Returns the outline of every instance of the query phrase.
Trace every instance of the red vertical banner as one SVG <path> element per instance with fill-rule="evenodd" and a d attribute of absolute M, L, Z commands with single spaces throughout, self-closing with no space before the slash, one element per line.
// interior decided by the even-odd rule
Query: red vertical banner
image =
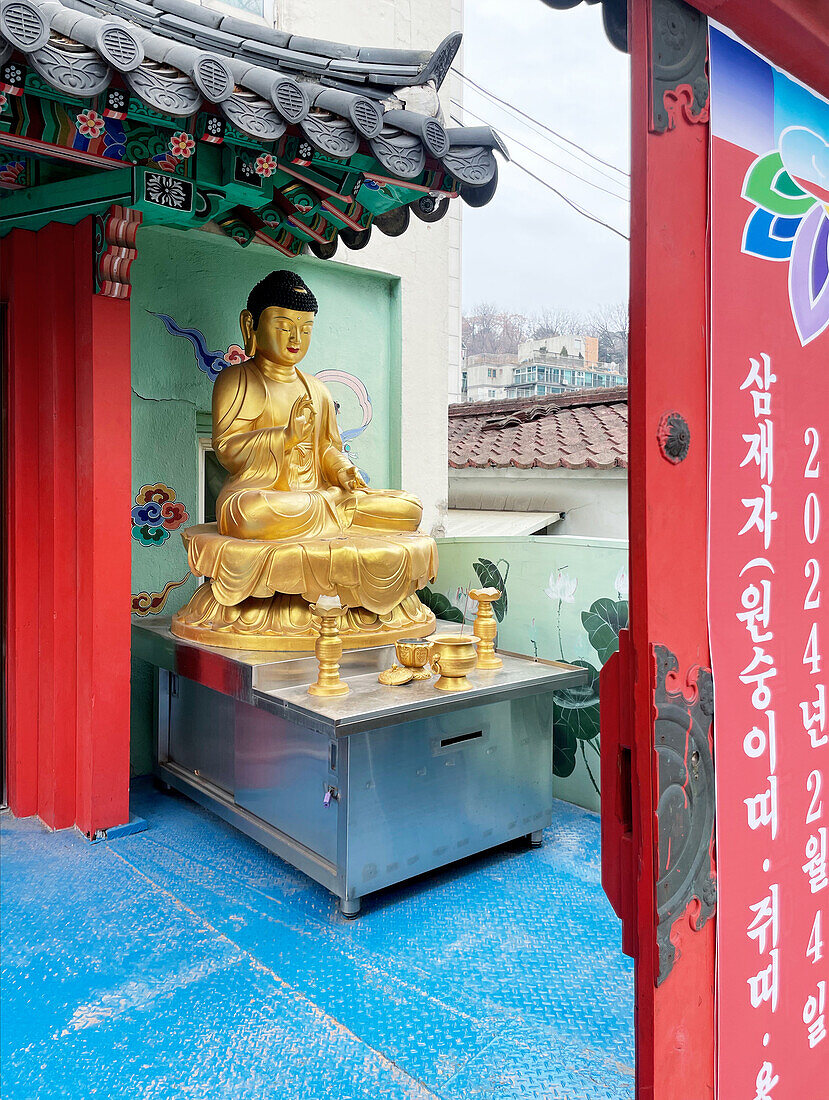
<path fill-rule="evenodd" d="M 715 701 L 718 899 L 718 1095 L 724 1100 L 805 1100 L 829 1094 L 829 946 L 829 881 L 827 877 L 827 831 L 829 827 L 829 729 L 826 686 L 829 669 L 829 562 L 826 555 L 829 494 L 829 104 L 723 30 L 711 26 L 709 558 L 709 619 Z"/>

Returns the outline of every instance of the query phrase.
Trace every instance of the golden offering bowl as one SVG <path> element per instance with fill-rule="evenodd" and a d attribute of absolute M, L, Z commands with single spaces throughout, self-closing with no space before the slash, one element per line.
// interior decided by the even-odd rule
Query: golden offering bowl
<path fill-rule="evenodd" d="M 397 659 L 402 666 L 412 671 L 412 679 L 416 681 L 431 679 L 433 673 L 427 666 L 429 662 L 431 647 L 430 643 L 421 639 L 401 639 L 395 646 Z"/>
<path fill-rule="evenodd" d="M 476 666 L 479 639 L 471 634 L 438 634 L 431 639 L 431 659 L 432 668 L 440 677 L 434 686 L 439 690 L 450 692 L 466 691 L 472 687 L 466 677 Z"/>

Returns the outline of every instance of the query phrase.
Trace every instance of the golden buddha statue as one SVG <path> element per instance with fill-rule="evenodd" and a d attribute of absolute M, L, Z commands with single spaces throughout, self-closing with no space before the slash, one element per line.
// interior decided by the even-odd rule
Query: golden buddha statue
<path fill-rule="evenodd" d="M 403 491 L 369 489 L 343 450 L 332 397 L 324 385 L 296 368 L 308 351 L 319 303 L 302 279 L 292 271 L 275 271 L 255 286 L 239 319 L 248 360 L 224 368 L 213 385 L 213 449 L 229 475 L 217 499 L 217 523 L 188 528 L 182 532 L 192 573 L 210 578 L 173 618 L 172 633 L 209 644 L 250 649 L 311 649 L 315 639 L 310 607 L 321 595 L 338 596 L 346 610 L 342 624 L 343 645 L 353 648 L 432 632 L 435 618 L 414 593 L 437 574 L 437 550 L 433 539 L 417 531 L 423 510 L 417 498 Z"/>

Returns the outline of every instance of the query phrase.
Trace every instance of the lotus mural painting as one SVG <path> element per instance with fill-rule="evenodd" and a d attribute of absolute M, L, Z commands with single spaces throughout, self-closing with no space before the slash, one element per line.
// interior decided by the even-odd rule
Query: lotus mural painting
<path fill-rule="evenodd" d="M 428 586 L 418 590 L 417 594 L 420 600 L 434 613 L 436 617 L 445 621 L 461 623 L 472 622 L 477 614 L 477 601 L 469 597 L 470 586 L 458 586 L 445 594 L 431 590 Z M 491 605 L 497 621 L 502 622 L 508 607 L 507 582 L 510 566 L 504 559 L 494 562 L 486 558 L 481 557 L 471 564 L 481 588 L 493 587 L 501 591 L 501 597 Z"/>
<path fill-rule="evenodd" d="M 581 756 L 591 783 L 598 795 L 600 790 L 591 762 L 598 769 L 600 754 L 600 726 L 599 677 L 601 667 L 618 648 L 620 631 L 628 626 L 627 572 L 620 569 L 615 581 L 618 599 L 601 598 L 593 602 L 587 610 L 581 612 L 581 621 L 591 646 L 597 654 L 598 666 L 580 659 L 569 662 L 585 669 L 588 675 L 587 683 L 579 687 L 559 690 L 553 693 L 554 738 L 553 758 L 553 774 L 563 778 L 570 776 L 576 768 L 577 756 Z M 551 575 L 545 594 L 556 606 L 557 629 L 561 659 L 566 661 L 561 632 L 561 604 L 574 602 L 579 581 L 564 566 Z"/>

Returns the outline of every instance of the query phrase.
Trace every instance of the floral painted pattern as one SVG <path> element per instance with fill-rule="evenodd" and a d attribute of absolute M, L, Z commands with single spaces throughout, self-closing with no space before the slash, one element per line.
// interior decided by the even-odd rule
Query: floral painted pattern
<path fill-rule="evenodd" d="M 174 133 L 169 142 L 169 148 L 173 155 L 181 159 L 188 159 L 193 153 L 195 149 L 195 139 L 189 134 L 183 131 Z"/>
<path fill-rule="evenodd" d="M 805 127 L 793 126 L 783 130 L 777 149 L 756 159 L 745 177 L 742 194 L 755 206 L 745 225 L 742 248 L 744 252 L 764 259 L 789 264 L 789 296 L 792 315 L 802 345 L 806 345 L 829 328 L 829 145 L 820 135 Z"/>
<path fill-rule="evenodd" d="M 91 139 L 95 139 L 101 136 L 105 128 L 105 119 L 93 109 L 88 109 L 79 113 L 76 117 L 76 124 L 79 134 L 84 137 Z"/>
<path fill-rule="evenodd" d="M 273 175 L 277 168 L 277 163 L 276 158 L 272 155 L 268 153 L 258 156 L 253 167 L 258 175 L 266 178 Z"/>
<path fill-rule="evenodd" d="M 159 614 L 164 608 L 170 592 L 186 583 L 191 576 L 189 569 L 187 573 L 181 580 L 167 582 L 161 592 L 142 591 L 131 595 L 131 609 L 132 613 L 142 616 L 150 614 Z"/>
<path fill-rule="evenodd" d="M 142 486 L 135 498 L 135 506 L 131 509 L 132 529 L 132 537 L 143 546 L 160 546 L 169 538 L 172 533 L 190 518 L 182 502 L 176 500 L 175 490 L 162 483 Z"/>
<path fill-rule="evenodd" d="M 159 173 L 153 173 L 147 177 L 146 185 L 148 198 L 157 204 L 174 209 L 183 209 L 187 201 L 187 195 L 182 182 L 174 177 L 163 175 Z"/>
<path fill-rule="evenodd" d="M 12 162 L 0 163 L 0 187 L 13 188 L 23 186 L 20 182 L 20 176 L 24 174 L 25 170 L 25 163 L 21 160 Z"/>

